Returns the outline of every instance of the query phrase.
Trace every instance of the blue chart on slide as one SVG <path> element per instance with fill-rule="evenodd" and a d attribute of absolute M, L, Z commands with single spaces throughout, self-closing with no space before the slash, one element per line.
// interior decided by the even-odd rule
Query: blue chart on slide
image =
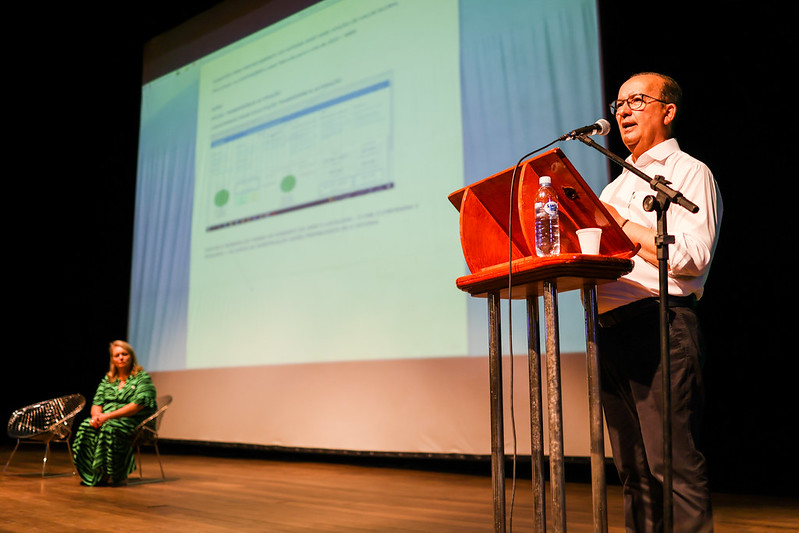
<path fill-rule="evenodd" d="M 368 80 L 356 87 L 341 87 L 321 92 L 314 98 L 301 100 L 294 105 L 282 108 L 277 115 L 267 113 L 238 127 L 213 137 L 209 151 L 210 171 L 214 185 L 209 203 L 207 231 L 214 231 L 296 210 L 393 188 L 390 165 L 393 126 L 392 113 L 392 86 L 389 78 L 376 81 Z"/>

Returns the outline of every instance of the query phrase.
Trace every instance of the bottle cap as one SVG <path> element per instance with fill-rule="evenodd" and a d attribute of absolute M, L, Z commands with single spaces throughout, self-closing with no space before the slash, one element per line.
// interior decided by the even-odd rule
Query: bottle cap
<path fill-rule="evenodd" d="M 541 176 L 539 179 L 539 185 L 542 186 L 547 186 L 551 185 L 551 177 L 547 176 Z"/>

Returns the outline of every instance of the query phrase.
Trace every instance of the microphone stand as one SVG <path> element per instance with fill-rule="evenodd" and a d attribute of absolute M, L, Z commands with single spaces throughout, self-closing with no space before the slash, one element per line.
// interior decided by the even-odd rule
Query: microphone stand
<path fill-rule="evenodd" d="M 667 211 L 672 202 L 694 213 L 698 212 L 699 208 L 687 199 L 681 193 L 670 188 L 669 183 L 662 175 L 652 178 L 584 135 L 577 135 L 572 137 L 597 150 L 613 161 L 649 183 L 656 194 L 648 196 L 643 200 L 643 206 L 646 211 L 655 211 L 657 216 L 657 233 L 655 239 L 659 271 L 660 355 L 662 378 L 664 471 L 663 476 L 664 531 L 671 532 L 673 528 L 672 459 L 671 373 L 669 353 L 670 349 L 668 311 L 668 245 L 675 242 L 674 237 L 667 234 Z"/>

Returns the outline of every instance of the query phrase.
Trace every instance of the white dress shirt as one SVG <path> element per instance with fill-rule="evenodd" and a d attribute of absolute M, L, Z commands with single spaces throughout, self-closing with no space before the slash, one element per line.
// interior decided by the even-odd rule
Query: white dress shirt
<path fill-rule="evenodd" d="M 701 297 L 715 250 L 723 211 L 721 194 L 711 172 L 706 165 L 680 150 L 676 139 L 669 139 L 651 148 L 637 159 L 634 166 L 650 177 L 662 176 L 670 182 L 669 186 L 699 207 L 699 211 L 694 214 L 676 204 L 671 204 L 667 212 L 667 233 L 676 239 L 668 251 L 668 283 L 670 295 L 681 296 L 695 295 Z M 659 295 L 659 274 L 657 264 L 651 264 L 635 255 L 633 271 L 615 282 L 598 285 L 598 312 L 602 313 L 643 298 Z M 657 231 L 657 216 L 655 212 L 646 212 L 643 207 L 644 197 L 655 194 L 648 182 L 625 169 L 600 195 L 601 200 L 614 206 L 622 217 Z M 631 157 L 627 161 L 633 165 Z"/>

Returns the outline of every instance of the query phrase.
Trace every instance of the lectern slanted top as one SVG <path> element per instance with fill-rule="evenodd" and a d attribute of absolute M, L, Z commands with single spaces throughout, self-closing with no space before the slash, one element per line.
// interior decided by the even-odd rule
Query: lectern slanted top
<path fill-rule="evenodd" d="M 633 243 L 615 221 L 594 192 L 586 183 L 561 150 L 556 148 L 520 164 L 515 181 L 513 166 L 450 194 L 448 199 L 460 211 L 460 236 L 464 258 L 471 274 L 458 279 L 457 286 L 475 296 L 485 295 L 492 279 L 506 277 L 509 271 L 508 260 L 512 261 L 511 267 L 513 274 L 526 275 L 519 279 L 519 289 L 510 297 L 523 298 L 536 289 L 535 282 L 546 278 L 559 278 L 559 292 L 582 287 L 581 278 L 614 280 L 631 269 L 629 258 L 636 254 L 640 246 Z M 535 216 L 534 201 L 541 176 L 550 176 L 559 201 L 559 215 L 561 255 L 538 258 L 535 253 Z M 590 227 L 602 228 L 602 234 L 599 257 L 581 254 L 576 230 Z"/>

